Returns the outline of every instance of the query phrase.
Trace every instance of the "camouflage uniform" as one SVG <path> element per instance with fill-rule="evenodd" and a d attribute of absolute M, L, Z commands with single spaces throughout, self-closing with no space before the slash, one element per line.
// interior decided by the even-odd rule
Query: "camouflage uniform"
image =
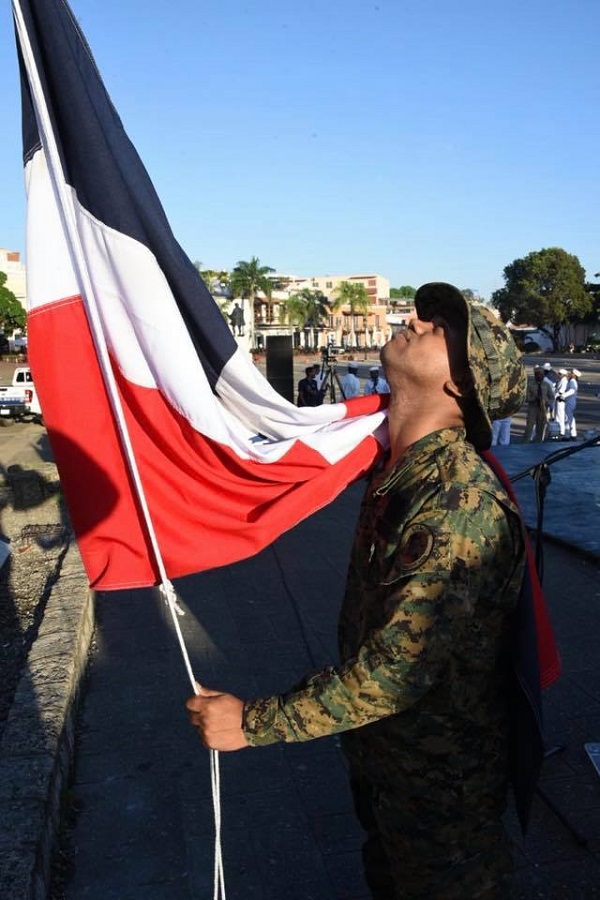
<path fill-rule="evenodd" d="M 318 673 L 284 695 L 251 701 L 245 704 L 244 731 L 250 745 L 263 745 L 278 741 L 300 741 L 344 731 L 344 747 L 349 759 L 357 813 L 367 831 L 365 862 L 368 881 L 376 898 L 491 898 L 507 896 L 511 859 L 501 823 L 507 792 L 507 738 L 510 624 L 523 574 L 524 548 L 520 517 L 494 476 L 458 427 L 430 433 L 412 446 L 391 472 L 375 475 L 366 493 L 352 555 L 340 623 L 341 665 Z"/>

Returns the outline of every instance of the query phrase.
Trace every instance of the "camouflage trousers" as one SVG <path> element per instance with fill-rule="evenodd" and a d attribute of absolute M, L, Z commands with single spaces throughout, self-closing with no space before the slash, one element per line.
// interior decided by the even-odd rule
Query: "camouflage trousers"
<path fill-rule="evenodd" d="M 477 815 L 459 817 L 446 815 L 435 801 L 413 804 L 389 785 L 374 786 L 355 771 L 350 776 L 356 814 L 367 836 L 363 848 L 363 860 L 366 878 L 374 900 L 468 900 L 505 900 L 509 899 L 513 867 L 509 843 L 500 818 Z"/>

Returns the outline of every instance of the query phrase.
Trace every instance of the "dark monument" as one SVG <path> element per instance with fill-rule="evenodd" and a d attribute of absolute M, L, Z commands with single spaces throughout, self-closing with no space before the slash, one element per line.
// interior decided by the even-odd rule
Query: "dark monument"
<path fill-rule="evenodd" d="M 232 332 L 235 335 L 240 336 L 244 336 L 244 331 L 245 319 L 243 310 L 237 302 L 236 302 L 232 311 L 229 316 Z"/>

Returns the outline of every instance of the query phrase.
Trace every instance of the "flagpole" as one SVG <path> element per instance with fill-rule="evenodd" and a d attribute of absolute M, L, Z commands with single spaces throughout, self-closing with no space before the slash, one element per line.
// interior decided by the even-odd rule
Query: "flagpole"
<path fill-rule="evenodd" d="M 48 169 L 58 210 L 67 239 L 67 244 L 101 371 L 121 441 L 123 451 L 134 485 L 158 569 L 166 602 L 179 610 L 175 591 L 168 577 L 156 535 L 131 440 L 109 355 L 93 286 L 89 274 L 78 230 L 72 194 L 65 181 L 57 145 L 48 113 L 43 89 L 38 74 L 19 0 L 13 0 L 13 7 L 22 51 L 31 89 L 35 99 L 34 110 L 43 145 L 47 155 Z M 186 652 L 184 656 L 189 677 L 194 690 L 196 683 Z M 177 619 L 174 615 L 174 621 L 178 629 Z"/>
<path fill-rule="evenodd" d="M 67 187 L 41 83 L 19 0 L 12 0 L 13 11 L 18 37 L 31 91 L 35 101 L 33 105 L 39 131 L 47 158 L 48 169 L 57 206 L 65 234 L 70 255 L 103 379 L 117 427 L 126 463 L 130 472 L 161 580 L 159 588 L 169 608 L 180 646 L 187 673 L 194 692 L 199 695 L 199 688 L 193 673 L 190 660 L 177 617 L 183 615 L 174 587 L 168 577 L 153 524 L 111 363 L 93 286 L 88 271 L 77 225 L 72 193 Z M 210 750 L 211 778 L 216 833 L 215 850 L 214 895 L 216 900 L 221 896 L 225 900 L 225 893 L 221 846 L 220 777 L 218 752 Z"/>

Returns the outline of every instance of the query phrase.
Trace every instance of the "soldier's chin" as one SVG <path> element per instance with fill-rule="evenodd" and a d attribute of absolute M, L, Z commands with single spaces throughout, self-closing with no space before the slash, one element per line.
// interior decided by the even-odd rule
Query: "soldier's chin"
<path fill-rule="evenodd" d="M 388 359 L 390 354 L 392 351 L 392 344 L 395 342 L 393 337 L 381 348 L 379 356 L 380 360 L 385 372 L 386 359 Z"/>

